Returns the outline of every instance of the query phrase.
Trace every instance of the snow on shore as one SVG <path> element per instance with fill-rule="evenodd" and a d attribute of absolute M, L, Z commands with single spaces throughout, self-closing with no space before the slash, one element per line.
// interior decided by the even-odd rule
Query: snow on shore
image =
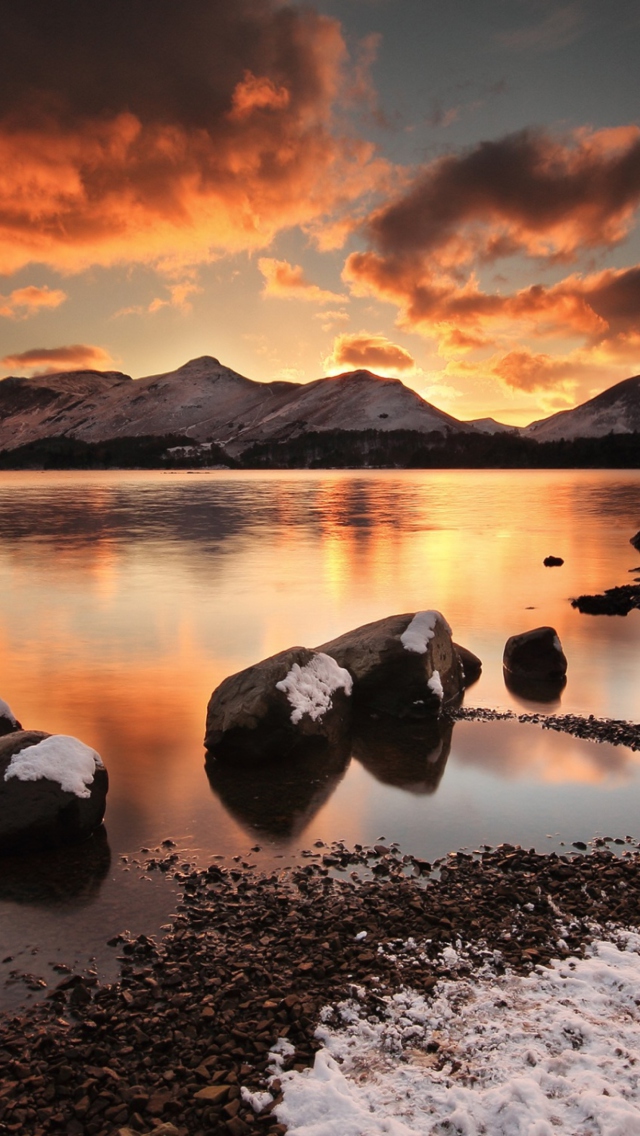
<path fill-rule="evenodd" d="M 382 1013 L 368 1018 L 360 990 L 356 998 L 325 1011 L 317 1035 L 323 1043 L 312 1070 L 279 1073 L 285 1098 L 275 1110 L 280 1121 L 287 1124 L 289 1136 L 640 1136 L 640 934 L 622 931 L 610 941 L 600 939 L 588 948 L 586 957 L 557 961 L 524 977 L 509 973 L 499 976 L 490 962 L 470 977 L 440 981 L 431 1001 L 407 989 L 384 998 Z M 448 948 L 454 970 L 457 953 Z"/>

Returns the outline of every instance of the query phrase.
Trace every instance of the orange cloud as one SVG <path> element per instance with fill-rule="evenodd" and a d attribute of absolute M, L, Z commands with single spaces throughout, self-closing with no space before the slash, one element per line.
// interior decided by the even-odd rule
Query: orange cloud
<path fill-rule="evenodd" d="M 409 352 L 402 347 L 391 342 L 384 335 L 361 332 L 357 334 L 340 334 L 334 341 L 332 353 L 324 362 L 325 371 L 338 371 L 346 367 L 382 370 L 384 371 L 407 372 L 415 370 L 415 361 Z"/>
<path fill-rule="evenodd" d="M 311 224 L 327 214 L 338 214 L 375 185 L 387 168 L 371 145 L 339 128 L 335 111 L 348 84 L 347 51 L 339 23 L 308 8 L 292 7 L 274 0 L 236 0 L 232 6 L 192 0 L 186 8 L 169 0 L 129 0 L 119 22 L 112 7 L 69 0 L 52 21 L 46 0 L 26 0 L 19 16 L 7 23 L 0 87 L 0 272 L 9 273 L 34 260 L 74 272 L 94 263 L 151 262 L 168 269 L 209 261 L 221 253 L 264 248 L 281 228 Z"/>
<path fill-rule="evenodd" d="M 59 289 L 50 289 L 46 286 L 40 287 L 31 285 L 16 289 L 7 296 L 0 295 L 0 316 L 13 319 L 24 318 L 34 314 L 41 309 L 56 308 L 67 299 L 66 293 Z"/>
<path fill-rule="evenodd" d="M 78 344 L 54 348 L 37 348 L 6 356 L 1 361 L 2 365 L 10 369 L 35 372 L 42 374 L 71 370 L 104 369 L 113 365 L 113 361 L 108 352 L 97 346 Z"/>
<path fill-rule="evenodd" d="M 263 257 L 258 260 L 258 266 L 265 279 L 265 284 L 261 294 L 265 297 L 294 298 L 318 303 L 341 302 L 348 300 L 347 296 L 322 289 L 307 279 L 301 266 L 295 266 L 286 261 Z"/>
<path fill-rule="evenodd" d="M 554 285 L 535 284 L 510 293 L 482 289 L 478 273 L 488 259 L 513 253 L 536 255 L 546 249 L 552 260 L 615 242 L 629 229 L 640 198 L 640 131 L 633 125 L 595 133 L 577 132 L 570 143 L 557 143 L 553 162 L 551 139 L 522 135 L 433 163 L 411 188 L 388 207 L 373 213 L 363 231 L 374 247 L 349 255 L 342 275 L 356 295 L 388 300 L 399 308 L 399 325 L 435 339 L 450 376 L 484 379 L 492 376 L 508 387 L 529 392 L 556 389 L 568 397 L 579 381 L 606 384 L 615 380 L 617 368 L 637 368 L 640 357 L 640 264 L 588 274 L 571 273 Z M 578 345 L 557 354 L 520 346 L 525 335 L 539 341 L 577 341 Z M 460 356 L 483 351 L 483 360 L 461 362 Z M 566 211 L 561 221 L 557 218 L 557 197 Z"/>

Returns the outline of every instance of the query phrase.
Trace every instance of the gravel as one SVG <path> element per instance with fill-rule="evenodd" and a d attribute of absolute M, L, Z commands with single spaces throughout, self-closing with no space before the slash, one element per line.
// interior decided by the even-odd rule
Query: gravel
<path fill-rule="evenodd" d="M 272 1115 L 278 1101 L 256 1116 L 248 1098 L 264 1089 L 273 1071 L 269 1051 L 283 1037 L 293 1049 L 282 1067 L 302 1070 L 312 1063 L 319 1044 L 314 1035 L 322 1007 L 348 996 L 358 985 L 372 1016 L 379 1012 L 383 995 L 407 985 L 428 997 L 440 978 L 451 978 L 443 948 L 465 944 L 470 968 L 493 950 L 499 967 L 524 973 L 555 958 L 579 954 L 604 925 L 635 926 L 640 908 L 640 855 L 631 838 L 598 838 L 588 853 L 542 854 L 509 845 L 455 853 L 433 864 L 381 843 L 373 848 L 320 845 L 301 854 L 298 864 L 278 872 L 260 873 L 247 861 L 199 868 L 171 854 L 148 859 L 146 867 L 174 877 L 183 891 L 176 917 L 164 938 L 116 936 L 122 975 L 113 985 L 100 985 L 95 974 L 66 975 L 46 1001 L 0 1021 L 0 1134 L 111 1136 L 153 1132 L 155 1136 L 204 1136 L 211 1133 L 282 1135 L 286 1130 Z M 428 961 L 416 961 L 416 940 Z"/>

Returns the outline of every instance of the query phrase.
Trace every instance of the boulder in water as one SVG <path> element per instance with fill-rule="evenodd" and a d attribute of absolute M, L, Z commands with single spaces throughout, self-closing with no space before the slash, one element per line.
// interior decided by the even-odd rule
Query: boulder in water
<path fill-rule="evenodd" d="M 510 637 L 505 645 L 503 659 L 505 679 L 509 678 L 512 684 L 521 680 L 563 685 L 566 680 L 567 660 L 556 631 L 551 627 L 540 627 L 530 631 Z"/>
<path fill-rule="evenodd" d="M 454 702 L 461 697 L 464 688 L 463 671 L 459 655 L 452 641 L 450 626 L 438 611 L 426 610 L 414 613 L 392 616 L 361 626 L 317 648 L 334 658 L 339 666 L 347 669 L 353 679 L 354 706 L 366 710 L 373 710 L 401 717 L 417 717 L 438 714 L 446 704 Z"/>
<path fill-rule="evenodd" d="M 338 742 L 348 728 L 350 699 L 352 683 L 350 674 L 325 653 L 294 646 L 225 679 L 212 693 L 207 709 L 205 747 L 212 755 L 263 758 L 285 757 L 305 749 L 313 742 Z"/>
<path fill-rule="evenodd" d="M 8 852 L 48 848 L 79 842 L 90 836 L 100 825 L 104 816 L 108 786 L 107 772 L 98 754 L 76 738 L 65 735 L 51 735 L 44 732 L 17 730 L 0 738 L 0 852 Z"/>

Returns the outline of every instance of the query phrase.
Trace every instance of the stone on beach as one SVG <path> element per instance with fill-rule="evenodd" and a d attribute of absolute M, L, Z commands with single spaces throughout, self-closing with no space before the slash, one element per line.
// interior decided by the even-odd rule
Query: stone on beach
<path fill-rule="evenodd" d="M 17 730 L 0 738 L 0 852 L 44 849 L 79 842 L 89 837 L 100 825 L 104 816 L 108 786 L 107 772 L 98 754 L 76 738 L 37 731 Z"/>
<path fill-rule="evenodd" d="M 324 653 L 297 646 L 276 654 L 225 679 L 212 693 L 207 709 L 205 747 L 212 755 L 263 758 L 285 757 L 318 742 L 338 743 L 348 726 L 351 676 Z"/>

